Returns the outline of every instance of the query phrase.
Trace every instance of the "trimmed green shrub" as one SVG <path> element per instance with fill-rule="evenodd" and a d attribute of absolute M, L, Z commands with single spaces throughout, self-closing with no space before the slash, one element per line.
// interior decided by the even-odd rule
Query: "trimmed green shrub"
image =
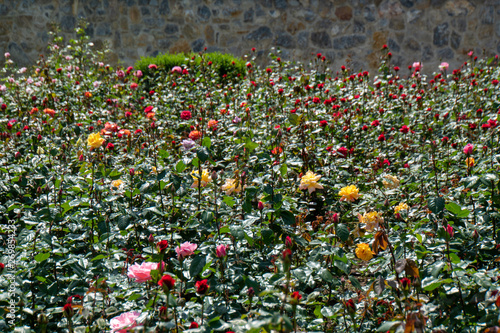
<path fill-rule="evenodd" d="M 153 72 L 149 68 L 150 63 L 158 66 L 158 70 L 163 71 L 169 71 L 175 66 L 180 66 L 181 68 L 188 67 L 190 71 L 199 72 L 211 62 L 211 66 L 221 79 L 225 74 L 228 79 L 238 79 L 238 77 L 243 77 L 246 73 L 245 61 L 239 58 L 229 54 L 224 54 L 217 52 L 200 54 L 192 53 L 187 54 L 183 53 L 171 54 L 161 54 L 155 57 L 143 57 L 135 63 L 134 68 L 141 70 L 146 77 L 150 76 Z"/>

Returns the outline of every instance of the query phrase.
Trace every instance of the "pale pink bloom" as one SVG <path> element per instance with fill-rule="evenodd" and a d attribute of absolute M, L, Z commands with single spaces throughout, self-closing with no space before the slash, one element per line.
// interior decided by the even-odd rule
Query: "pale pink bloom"
<path fill-rule="evenodd" d="M 98 64 L 101 68 L 102 66 L 103 68 L 104 64 L 103 62 L 99 62 Z"/>
<path fill-rule="evenodd" d="M 135 75 L 137 78 L 141 78 L 143 75 L 142 71 L 141 70 L 137 70 L 135 74 Z"/>
<path fill-rule="evenodd" d="M 135 280 L 135 282 L 141 283 L 144 282 L 148 281 L 152 279 L 151 275 L 151 271 L 154 270 L 158 269 L 159 264 L 158 263 L 150 262 L 144 262 L 141 264 L 136 264 L 129 266 L 127 274 L 128 277 Z"/>
<path fill-rule="evenodd" d="M 8 88 L 4 85 L 0 85 L 0 91 L 6 91 L 7 89 Z"/>
<path fill-rule="evenodd" d="M 419 71 L 422 67 L 422 64 L 419 62 L 414 62 L 413 65 L 413 69 L 414 67 L 415 71 Z"/>
<path fill-rule="evenodd" d="M 463 150 L 464 154 L 468 155 L 472 154 L 474 147 L 472 144 L 467 144 L 464 148 Z"/>
<path fill-rule="evenodd" d="M 120 78 L 124 78 L 125 76 L 125 72 L 122 70 L 118 70 L 116 73 L 116 75 Z"/>
<path fill-rule="evenodd" d="M 227 251 L 229 247 L 230 246 L 224 245 L 218 245 L 216 249 L 216 255 L 218 258 L 222 258 L 226 256 L 227 255 Z"/>
<path fill-rule="evenodd" d="M 28 70 L 27 69 L 26 67 L 21 67 L 23 68 L 19 69 L 19 73 L 24 73 Z"/>
<path fill-rule="evenodd" d="M 441 71 L 442 70 L 443 72 L 443 70 L 447 70 L 449 68 L 449 64 L 446 62 L 442 62 L 439 67 Z"/>
<path fill-rule="evenodd" d="M 178 66 L 174 66 L 172 69 L 172 73 L 182 74 L 182 68 Z"/>
<path fill-rule="evenodd" d="M 27 80 L 28 85 L 29 84 L 33 83 L 33 80 L 30 76 Z"/>
<path fill-rule="evenodd" d="M 68 61 L 71 60 L 72 57 L 71 56 L 67 56 L 64 58 Z"/>
<path fill-rule="evenodd" d="M 150 69 L 154 69 L 155 71 L 158 67 L 158 66 L 154 64 L 152 64 L 148 65 L 149 70 Z"/>
<path fill-rule="evenodd" d="M 8 52 L 7 52 L 4 54 L 5 58 L 9 58 L 10 57 L 10 53 Z"/>
<path fill-rule="evenodd" d="M 94 87 L 97 88 L 101 85 L 101 82 L 99 81 L 94 81 L 93 84 Z"/>
<path fill-rule="evenodd" d="M 473 55 L 473 51 L 471 50 L 468 54 L 469 58 L 470 57 Z"/>
<path fill-rule="evenodd" d="M 186 243 L 182 243 L 180 246 L 176 247 L 175 252 L 176 250 L 177 255 L 180 260 L 188 256 L 192 255 L 197 248 L 197 245 L 189 242 L 184 242 Z"/>
<path fill-rule="evenodd" d="M 132 327 L 142 326 L 142 324 L 137 323 L 136 320 L 141 314 L 140 312 L 136 311 L 131 311 L 129 312 L 123 313 L 119 316 L 115 317 L 110 320 L 110 325 L 112 332 L 125 333 L 129 331 Z"/>

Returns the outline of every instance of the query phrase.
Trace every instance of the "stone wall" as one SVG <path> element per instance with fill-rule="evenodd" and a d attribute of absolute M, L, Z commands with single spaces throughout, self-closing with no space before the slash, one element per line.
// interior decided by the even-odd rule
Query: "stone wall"
<path fill-rule="evenodd" d="M 113 51 L 109 62 L 130 65 L 140 57 L 167 52 L 182 52 L 203 50 L 226 52 L 241 56 L 249 53 L 252 47 L 256 48 L 261 59 L 265 59 L 270 47 L 279 47 L 282 51 L 282 58 L 309 62 L 312 53 L 320 52 L 333 62 L 332 68 L 337 69 L 347 62 L 351 68 L 376 71 L 380 47 L 387 43 L 393 54 L 393 64 L 405 67 L 415 61 L 422 61 L 427 71 L 435 71 L 441 61 L 448 61 L 453 69 L 467 59 L 466 54 L 471 49 L 481 55 L 484 49 L 489 57 L 500 51 L 500 0 L 254 0 L 25 0 L 0 0 L 0 52 L 10 52 L 15 62 L 22 66 L 33 64 L 46 49 L 51 23 L 58 23 L 66 38 L 75 38 L 74 30 L 80 18 L 88 22 L 87 32 L 97 46 L 107 42 Z"/>

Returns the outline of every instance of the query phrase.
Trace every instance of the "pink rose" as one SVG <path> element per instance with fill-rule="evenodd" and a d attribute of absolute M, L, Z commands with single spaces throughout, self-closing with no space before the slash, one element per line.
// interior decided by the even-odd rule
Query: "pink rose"
<path fill-rule="evenodd" d="M 134 281 L 140 283 L 148 281 L 152 279 L 151 274 L 151 270 L 157 270 L 159 265 L 157 264 L 159 263 L 149 262 L 144 262 L 141 264 L 136 264 L 129 266 L 127 274 L 128 277 L 136 280 Z"/>
<path fill-rule="evenodd" d="M 176 73 L 181 74 L 183 72 L 181 67 L 178 66 L 174 66 L 172 69 L 172 73 Z"/>
<path fill-rule="evenodd" d="M 110 320 L 110 325 L 112 332 L 124 333 L 128 332 L 131 328 L 138 326 L 142 326 L 142 324 L 137 324 L 136 319 L 142 314 L 139 312 L 135 311 L 131 311 L 129 312 L 123 313 L 119 316 L 115 317 Z"/>
<path fill-rule="evenodd" d="M 227 251 L 229 247 L 230 246 L 222 245 L 218 245 L 216 249 L 216 255 L 218 258 L 222 258 L 227 256 Z"/>
<path fill-rule="evenodd" d="M 467 144 L 464 148 L 463 150 L 464 154 L 468 155 L 472 154 L 474 147 L 472 144 Z"/>
<path fill-rule="evenodd" d="M 175 249 L 176 252 L 179 260 L 181 260 L 186 257 L 192 255 L 197 248 L 197 245 L 189 242 L 184 242 L 186 243 L 183 243 Z"/>
<path fill-rule="evenodd" d="M 441 71 L 442 70 L 447 70 L 449 68 L 449 64 L 446 62 L 442 62 L 439 67 Z"/>
<path fill-rule="evenodd" d="M 415 71 L 419 71 L 422 67 L 422 64 L 419 62 L 414 62 L 412 67 L 413 67 Z"/>

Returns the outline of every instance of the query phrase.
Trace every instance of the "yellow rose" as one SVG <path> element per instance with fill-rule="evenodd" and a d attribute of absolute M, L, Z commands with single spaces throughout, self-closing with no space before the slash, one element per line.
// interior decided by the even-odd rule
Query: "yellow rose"
<path fill-rule="evenodd" d="M 382 182 L 385 188 L 388 189 L 394 189 L 399 187 L 400 183 L 399 179 L 397 177 L 390 175 L 386 175 L 385 174 L 384 179 Z"/>
<path fill-rule="evenodd" d="M 99 133 L 93 133 L 89 135 L 87 142 L 88 146 L 95 149 L 101 147 L 105 140 L 103 137 L 102 139 Z"/>
<path fill-rule="evenodd" d="M 117 188 L 120 187 L 121 184 L 122 186 L 123 182 L 123 181 L 119 179 L 117 180 L 115 180 L 111 182 L 112 186 Z"/>
<path fill-rule="evenodd" d="M 466 160 L 466 164 L 468 168 L 470 168 L 474 166 L 475 165 L 475 161 L 473 157 L 468 157 Z"/>
<path fill-rule="evenodd" d="M 300 190 L 304 190 L 306 189 L 308 190 L 310 194 L 316 190 L 317 189 L 323 189 L 323 186 L 317 183 L 321 177 L 320 175 L 317 175 L 311 171 L 307 171 L 307 173 L 301 178 L 301 182 L 299 188 Z"/>
<path fill-rule="evenodd" d="M 233 192 L 239 193 L 242 190 L 241 185 L 241 184 L 238 180 L 234 179 L 227 179 L 226 178 L 224 186 L 223 184 L 221 188 L 224 192 L 225 190 L 226 195 L 231 195 L 232 191 Z"/>
<path fill-rule="evenodd" d="M 409 208 L 409 207 L 406 203 L 402 202 L 397 206 L 396 206 L 394 210 L 395 214 L 399 213 L 402 210 L 408 210 Z"/>
<path fill-rule="evenodd" d="M 213 180 L 212 179 L 209 174 L 207 169 L 203 169 L 202 171 L 201 182 L 201 186 L 204 187 L 209 183 Z M 199 186 L 200 176 L 199 178 L 199 173 L 196 169 L 195 171 L 192 171 L 191 175 L 194 181 L 192 185 L 191 184 L 191 188 L 198 188 Z"/>
<path fill-rule="evenodd" d="M 368 261 L 373 258 L 373 253 L 371 250 L 369 245 L 365 243 L 362 243 L 358 244 L 356 249 L 355 252 L 356 256 L 360 259 L 365 260 L 363 261 Z"/>
<path fill-rule="evenodd" d="M 352 202 L 356 200 L 360 197 L 358 188 L 354 185 L 350 185 L 341 189 L 339 192 L 339 194 L 341 197 L 340 201 L 347 201 Z"/>

